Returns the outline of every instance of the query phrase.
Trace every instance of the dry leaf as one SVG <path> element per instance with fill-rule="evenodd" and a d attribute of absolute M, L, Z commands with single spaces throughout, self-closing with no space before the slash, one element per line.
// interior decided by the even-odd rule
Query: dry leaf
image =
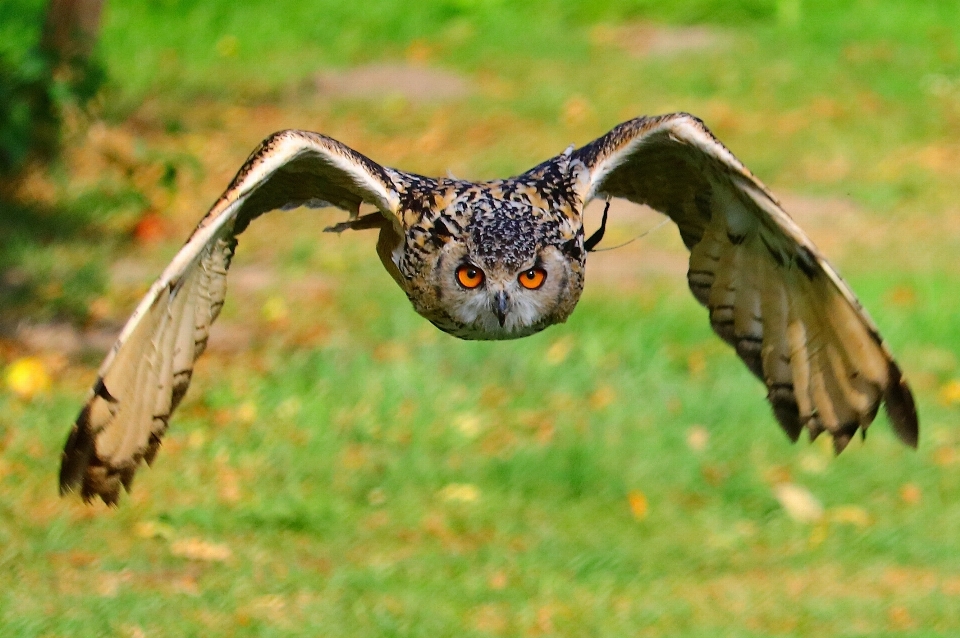
<path fill-rule="evenodd" d="M 481 427 L 481 420 L 478 415 L 470 413 L 466 413 L 455 416 L 454 423 L 455 428 L 465 437 L 469 439 L 473 439 L 480 433 Z"/>
<path fill-rule="evenodd" d="M 821 474 L 826 471 L 829 463 L 827 457 L 811 452 L 802 455 L 800 459 L 800 466 L 803 471 L 812 474 Z"/>
<path fill-rule="evenodd" d="M 439 491 L 439 496 L 444 500 L 449 502 L 472 503 L 480 499 L 480 490 L 474 484 L 458 483 L 451 483 Z"/>
<path fill-rule="evenodd" d="M 701 452 L 705 450 L 709 441 L 709 433 L 703 426 L 697 425 L 688 428 L 686 439 L 688 445 L 694 452 Z"/>
<path fill-rule="evenodd" d="M 24 357 L 16 360 L 8 366 L 5 376 L 5 382 L 9 390 L 14 393 L 22 399 L 28 400 L 48 391 L 51 385 L 51 379 L 46 367 L 41 359 L 37 357 Z"/>
<path fill-rule="evenodd" d="M 151 212 L 143 216 L 134 227 L 133 234 L 136 240 L 142 244 L 150 244 L 158 242 L 164 239 L 167 233 L 165 220 L 159 215 Z"/>
<path fill-rule="evenodd" d="M 790 518 L 798 522 L 807 523 L 817 522 L 823 518 L 824 508 L 817 498 L 804 487 L 790 483 L 782 483 L 775 486 L 773 490 L 775 496 Z"/>
<path fill-rule="evenodd" d="M 602 410 L 611 405 L 616 400 L 616 392 L 609 386 L 605 385 L 600 387 L 592 393 L 589 399 L 590 408 L 596 411 Z"/>
<path fill-rule="evenodd" d="M 960 404 L 960 379 L 953 379 L 942 386 L 939 393 L 939 398 L 941 403 L 947 406 L 957 405 Z"/>
<path fill-rule="evenodd" d="M 894 629 L 903 630 L 914 628 L 917 625 L 907 609 L 899 604 L 890 608 L 888 612 L 888 619 L 890 624 Z"/>
<path fill-rule="evenodd" d="M 257 415 L 257 405 L 251 399 L 244 402 L 237 408 L 235 413 L 236 419 L 242 423 L 251 424 L 256 421 Z"/>
<path fill-rule="evenodd" d="M 489 587 L 493 590 L 498 591 L 502 590 L 507 586 L 508 580 L 506 573 L 502 570 L 498 570 L 491 575 L 488 581 Z"/>
<path fill-rule="evenodd" d="M 171 545 L 171 554 L 175 556 L 197 561 L 212 562 L 225 562 L 231 558 L 232 552 L 229 547 L 223 544 L 213 543 L 194 537 L 174 541 Z"/>
<path fill-rule="evenodd" d="M 546 356 L 547 363 L 551 365 L 559 365 L 565 361 L 573 348 L 573 339 L 568 336 L 559 339 L 553 343 L 547 351 Z"/>
<path fill-rule="evenodd" d="M 266 321 L 270 323 L 283 323 L 289 318 L 289 311 L 285 301 L 282 297 L 276 295 L 270 297 L 264 304 L 261 310 L 261 314 Z"/>
<path fill-rule="evenodd" d="M 853 525 L 860 528 L 865 528 L 872 524 L 872 518 L 868 512 L 863 508 L 859 506 L 849 505 L 835 507 L 830 509 L 828 517 L 831 522 L 847 524 Z"/>
<path fill-rule="evenodd" d="M 167 540 L 173 539 L 175 529 L 169 525 L 155 521 L 142 521 L 135 525 L 134 530 L 137 536 L 148 539 L 155 538 L 161 538 Z"/>
<path fill-rule="evenodd" d="M 705 353 L 701 350 L 692 350 L 687 357 L 687 365 L 690 376 L 696 378 L 701 378 L 706 369 L 707 362 Z"/>
<path fill-rule="evenodd" d="M 573 95 L 565 102 L 563 106 L 561 118 L 564 124 L 569 127 L 577 127 L 585 124 L 593 117 L 593 109 L 589 102 L 583 96 L 577 95 Z"/>
<path fill-rule="evenodd" d="M 633 516 L 638 521 L 643 520 L 647 517 L 649 510 L 649 506 L 648 499 L 642 491 L 638 490 L 632 490 L 628 493 L 627 497 L 630 509 Z"/>
<path fill-rule="evenodd" d="M 911 483 L 907 483 L 902 486 L 899 492 L 901 500 L 908 505 L 916 505 L 922 500 L 922 492 L 918 485 Z"/>

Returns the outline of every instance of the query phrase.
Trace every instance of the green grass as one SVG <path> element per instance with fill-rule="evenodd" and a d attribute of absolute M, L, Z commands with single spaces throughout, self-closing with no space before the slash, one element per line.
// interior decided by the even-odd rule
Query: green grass
<path fill-rule="evenodd" d="M 206 354 L 153 468 L 142 472 L 119 508 L 89 507 L 55 493 L 59 450 L 98 364 L 97 357 L 40 355 L 55 375 L 53 390 L 28 402 L 0 389 L 0 636 L 529 636 L 953 636 L 960 628 L 960 409 L 942 390 L 960 375 L 960 248 L 954 199 L 960 108 L 960 3 L 829 2 L 544 2 L 535 9 L 492 0 L 356 4 L 285 1 L 245 3 L 158 1 L 109 3 L 100 52 L 111 81 L 94 114 L 95 135 L 71 132 L 63 166 L 33 178 L 17 206 L 0 210 L 7 233 L 0 235 L 1 317 L 120 321 L 255 143 L 271 129 L 297 125 L 322 130 L 382 161 L 412 170 L 483 178 L 510 174 L 635 114 L 684 109 L 702 115 L 728 145 L 775 190 L 848 198 L 861 210 L 839 265 L 879 325 L 915 388 L 922 418 L 919 451 L 902 448 L 881 415 L 867 438 L 835 459 L 825 442 L 790 444 L 768 411 L 761 387 L 710 330 L 704 314 L 679 281 L 653 274 L 641 287 L 590 287 L 570 322 L 519 342 L 467 344 L 441 334 L 416 315 L 376 261 L 366 236 L 336 239 L 320 232 L 330 213 L 268 216 L 243 237 L 235 269 L 274 273 L 266 289 L 234 284 L 219 327 L 252 325 L 240 348 Z M 430 64 L 456 70 L 478 83 L 476 94 L 450 105 L 328 100 L 303 87 L 318 69 L 411 57 L 411 45 Z M 601 31 L 641 19 L 724 28 L 734 44 L 716 51 L 642 59 L 598 38 Z M 827 508 L 821 523 L 795 523 L 777 503 L 772 486 L 786 479 L 808 488 Z M 43 2 L 22 0 L 0 7 L 0 41 L 27 43 Z M 161 215 L 171 230 L 157 245 L 127 241 L 131 227 L 145 212 Z M 20 344 L 0 340 L 0 365 L 27 353 Z M 270 322 L 262 309 L 284 298 L 289 318 Z M 183 556 L 204 549 L 230 552 L 224 561 Z M 710 435 L 702 451 L 688 442 L 700 427 Z M 643 517 L 630 509 L 642 493 L 649 505 Z M 641 240 L 657 248 L 667 229 Z"/>

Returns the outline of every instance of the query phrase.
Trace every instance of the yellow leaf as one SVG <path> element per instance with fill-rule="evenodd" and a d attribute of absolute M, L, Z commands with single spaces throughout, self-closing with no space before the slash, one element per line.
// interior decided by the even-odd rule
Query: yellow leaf
<path fill-rule="evenodd" d="M 251 400 L 248 400 L 239 405 L 236 411 L 236 419 L 243 423 L 250 424 L 256 421 L 257 415 L 257 404 Z"/>
<path fill-rule="evenodd" d="M 591 408 L 596 411 L 602 410 L 611 405 L 616 400 L 616 392 L 609 386 L 604 385 L 593 392 L 589 399 L 589 403 Z"/>
<path fill-rule="evenodd" d="M 872 519 L 868 512 L 862 507 L 851 505 L 833 507 L 829 511 L 829 517 L 830 521 L 839 523 L 850 524 L 861 528 L 865 528 L 872 524 Z"/>
<path fill-rule="evenodd" d="M 804 487 L 790 483 L 780 483 L 773 488 L 774 494 L 790 518 L 798 522 L 807 523 L 817 522 L 823 518 L 824 510 L 818 499 Z"/>
<path fill-rule="evenodd" d="M 481 420 L 478 415 L 471 413 L 464 413 L 455 417 L 454 422 L 455 427 L 465 438 L 472 439 L 476 437 L 481 432 Z"/>
<path fill-rule="evenodd" d="M 941 403 L 948 406 L 960 404 L 960 379 L 953 379 L 942 386 L 939 393 L 939 398 Z"/>
<path fill-rule="evenodd" d="M 290 315 L 285 300 L 281 297 L 276 295 L 269 298 L 264 304 L 262 308 L 262 315 L 265 320 L 271 323 L 280 323 L 286 321 Z"/>
<path fill-rule="evenodd" d="M 705 450 L 709 441 L 709 432 L 702 426 L 698 425 L 694 425 L 687 430 L 686 440 L 689 447 L 696 452 L 701 452 Z"/>
<path fill-rule="evenodd" d="M 707 362 L 705 353 L 701 350 L 693 350 L 688 354 L 687 361 L 688 370 L 691 376 L 695 378 L 701 378 L 706 369 Z"/>
<path fill-rule="evenodd" d="M 647 517 L 649 510 L 649 506 L 648 499 L 642 491 L 638 490 L 631 490 L 627 496 L 630 509 L 633 516 L 638 521 L 643 520 Z"/>
<path fill-rule="evenodd" d="M 564 103 L 561 118 L 564 124 L 569 127 L 577 127 L 583 125 L 589 121 L 593 115 L 593 109 L 590 103 L 582 96 L 578 95 L 572 96 Z"/>
<path fill-rule="evenodd" d="M 187 444 L 190 449 L 199 449 L 206 443 L 206 434 L 200 429 L 191 431 L 187 438 Z"/>
<path fill-rule="evenodd" d="M 944 467 L 954 464 L 956 462 L 957 456 L 955 449 L 948 446 L 942 446 L 933 451 L 933 460 L 936 465 Z"/>
<path fill-rule="evenodd" d="M 914 483 L 907 483 L 900 488 L 899 493 L 901 500 L 908 505 L 916 505 L 922 500 L 922 493 L 920 487 Z"/>
<path fill-rule="evenodd" d="M 141 521 L 136 524 L 134 529 L 137 536 L 147 539 L 160 538 L 167 540 L 171 540 L 174 534 L 174 529 L 169 525 L 155 521 Z"/>
<path fill-rule="evenodd" d="M 829 526 L 825 521 L 821 521 L 815 525 L 812 530 L 808 542 L 811 547 L 817 547 L 823 543 L 827 538 L 829 534 Z"/>
<path fill-rule="evenodd" d="M 554 342 L 547 351 L 546 356 L 547 363 L 551 365 L 558 365 L 564 362 L 572 350 L 574 340 L 570 337 L 563 337 Z"/>
<path fill-rule="evenodd" d="M 8 389 L 21 398 L 28 400 L 49 390 L 51 383 L 49 374 L 42 360 L 36 357 L 23 357 L 10 364 L 6 370 L 5 381 Z"/>
<path fill-rule="evenodd" d="M 508 583 L 508 579 L 506 573 L 501 570 L 497 570 L 489 577 L 488 582 L 490 588 L 496 591 L 504 590 Z"/>
<path fill-rule="evenodd" d="M 439 494 L 442 499 L 449 502 L 472 503 L 476 501 L 480 498 L 480 491 L 474 484 L 458 483 L 451 483 L 440 490 Z"/>

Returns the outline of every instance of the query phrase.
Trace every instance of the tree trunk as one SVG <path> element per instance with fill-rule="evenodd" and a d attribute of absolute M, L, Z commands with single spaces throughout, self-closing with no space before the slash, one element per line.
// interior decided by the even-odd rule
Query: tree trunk
<path fill-rule="evenodd" d="M 81 67 L 89 60 L 97 39 L 104 0 L 50 0 L 47 9 L 47 14 L 41 41 L 41 50 L 51 55 L 54 66 L 68 65 Z"/>

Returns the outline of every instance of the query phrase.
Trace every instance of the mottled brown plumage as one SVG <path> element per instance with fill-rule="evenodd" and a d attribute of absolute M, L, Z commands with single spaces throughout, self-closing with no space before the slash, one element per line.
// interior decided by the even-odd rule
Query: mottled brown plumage
<path fill-rule="evenodd" d="M 589 200 L 619 197 L 650 206 L 673 219 L 691 253 L 688 284 L 696 299 L 708 308 L 711 325 L 765 385 L 775 417 L 794 441 L 805 428 L 813 438 L 827 430 L 840 453 L 857 430 L 866 431 L 883 402 L 897 434 L 909 446 L 917 444 L 918 422 L 912 395 L 888 349 L 852 292 L 762 184 L 692 115 L 677 114 L 631 120 L 578 150 L 571 149 L 514 178 L 481 183 L 418 176 L 379 165 L 330 138 L 314 133 L 287 130 L 271 136 L 256 150 L 134 312 L 102 366 L 94 388 L 65 445 L 60 477 L 61 491 L 79 490 L 83 498 L 116 503 L 121 486 L 128 489 L 140 461 L 153 459 L 174 409 L 183 397 L 225 295 L 226 275 L 239 233 L 260 213 L 301 206 L 336 206 L 349 212 L 351 218 L 329 230 L 380 228 L 377 254 L 419 313 L 446 332 L 465 339 L 509 339 L 525 336 L 566 320 L 578 302 L 583 286 L 586 255 L 582 211 Z M 361 202 L 375 206 L 379 212 L 358 217 Z"/>

